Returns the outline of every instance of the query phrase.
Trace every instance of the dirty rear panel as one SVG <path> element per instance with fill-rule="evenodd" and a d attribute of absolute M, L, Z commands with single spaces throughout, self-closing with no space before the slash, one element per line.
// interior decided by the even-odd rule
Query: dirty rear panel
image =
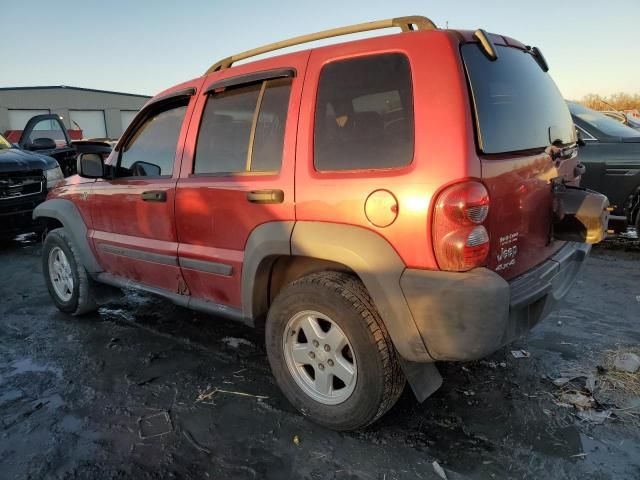
<path fill-rule="evenodd" d="M 552 240 L 553 199 L 552 182 L 561 180 L 575 185 L 579 180 L 573 173 L 578 162 L 574 128 L 567 106 L 553 81 L 528 50 L 496 42 L 497 60 L 491 61 L 481 48 L 479 43 L 469 43 L 461 45 L 461 53 L 466 69 L 476 123 L 476 142 L 481 165 L 483 181 L 489 190 L 491 203 L 488 227 L 491 239 L 488 267 L 508 279 L 516 276 L 543 262 L 561 247 L 562 243 Z"/>

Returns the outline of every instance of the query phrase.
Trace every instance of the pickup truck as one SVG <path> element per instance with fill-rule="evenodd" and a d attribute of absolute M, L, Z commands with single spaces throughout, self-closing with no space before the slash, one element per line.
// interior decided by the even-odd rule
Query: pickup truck
<path fill-rule="evenodd" d="M 106 159 L 112 148 L 107 142 L 89 141 L 71 141 L 69 135 L 58 115 L 46 114 L 32 117 L 21 134 L 17 143 L 13 143 L 0 134 L 0 239 L 11 238 L 22 233 L 41 230 L 41 225 L 32 220 L 32 213 L 36 206 L 43 202 L 51 189 L 64 183 L 64 177 L 76 174 L 76 157 L 83 153 L 95 153 Z"/>
<path fill-rule="evenodd" d="M 97 153 L 106 158 L 111 151 L 111 145 L 105 141 L 85 140 L 73 140 L 71 133 L 79 133 L 81 138 L 82 130 L 68 131 L 57 114 L 43 114 L 32 117 L 22 131 L 15 131 L 6 132 L 5 137 L 9 142 L 13 142 L 19 134 L 19 137 L 14 145 L 22 151 L 34 152 L 54 158 L 58 162 L 65 178 L 77 172 L 76 163 L 77 155 L 83 153 Z"/>

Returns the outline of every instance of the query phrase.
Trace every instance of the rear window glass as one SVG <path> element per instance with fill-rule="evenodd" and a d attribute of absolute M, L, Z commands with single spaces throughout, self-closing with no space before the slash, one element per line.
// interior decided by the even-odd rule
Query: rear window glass
<path fill-rule="evenodd" d="M 640 132 L 623 124 L 618 121 L 607 116 L 601 113 L 574 102 L 570 102 L 568 103 L 571 113 L 575 116 L 599 130 L 606 135 L 616 137 L 631 138 L 640 136 Z"/>
<path fill-rule="evenodd" d="M 468 76 L 475 105 L 480 151 L 489 154 L 501 153 L 546 147 L 551 143 L 559 143 L 566 144 L 575 142 L 575 132 L 570 114 L 561 94 L 549 74 L 543 71 L 530 53 L 511 47 L 497 46 L 498 59 L 492 62 L 485 56 L 478 44 L 464 44 L 461 49 Z"/>
<path fill-rule="evenodd" d="M 410 69 L 408 59 L 403 54 L 384 54 L 330 63 L 323 68 L 319 82 L 315 121 L 314 142 L 314 163 L 317 170 L 322 171 L 379 169 L 406 166 L 412 161 L 414 141 L 414 119 Z"/>

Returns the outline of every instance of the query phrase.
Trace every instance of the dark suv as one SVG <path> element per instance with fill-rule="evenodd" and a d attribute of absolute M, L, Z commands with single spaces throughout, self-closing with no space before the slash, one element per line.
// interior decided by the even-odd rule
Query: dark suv
<path fill-rule="evenodd" d="M 635 226 L 638 235 L 640 235 L 640 131 L 631 128 L 601 113 L 574 102 L 568 102 L 573 119 L 580 134 L 580 158 L 586 169 L 582 182 L 584 186 L 601 192 L 609 198 L 615 215 L 625 220 L 618 224 Z"/>
<path fill-rule="evenodd" d="M 575 131 L 571 117 L 539 51 L 507 37 L 476 31 L 441 30 L 425 17 L 403 17 L 327 31 L 269 45 L 221 60 L 202 76 L 166 90 L 148 102 L 124 134 L 106 163 L 97 155 L 80 156 L 80 177 L 73 177 L 34 212 L 51 226 L 42 251 L 44 276 L 53 301 L 64 313 L 81 314 L 95 309 L 98 284 L 139 288 L 168 298 L 180 305 L 264 327 L 269 364 L 284 394 L 305 416 L 334 429 L 353 429 L 372 423 L 395 404 L 407 379 L 421 401 L 442 384 L 434 362 L 480 359 L 528 331 L 566 294 L 593 244 L 605 235 L 608 203 L 604 197 L 580 189 Z M 237 61 L 304 42 L 388 27 L 401 27 L 400 34 L 342 43 L 235 65 Z"/>

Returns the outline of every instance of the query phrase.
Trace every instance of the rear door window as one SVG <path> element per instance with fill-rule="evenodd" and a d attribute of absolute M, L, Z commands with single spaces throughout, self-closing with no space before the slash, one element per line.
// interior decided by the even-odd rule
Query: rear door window
<path fill-rule="evenodd" d="M 269 80 L 259 83 L 230 89 L 210 95 L 204 110 L 197 141 L 194 168 L 194 174 L 233 174 L 251 172 L 276 172 L 280 170 L 282 159 L 284 138 L 291 86 L 291 78 Z"/>
<path fill-rule="evenodd" d="M 320 75 L 317 98 L 314 133 L 314 166 L 319 171 L 363 170 L 393 168 L 405 166 L 412 162 L 414 143 L 414 122 L 411 77 L 409 62 L 405 55 L 393 53 L 377 55 L 333 62 L 323 68 Z"/>
<path fill-rule="evenodd" d="M 570 114 L 561 94 L 549 74 L 543 71 L 530 53 L 513 47 L 497 46 L 498 58 L 491 62 L 476 43 L 462 45 L 461 50 L 471 87 L 475 108 L 479 148 L 483 153 L 493 154 L 542 148 L 552 144 L 567 144 L 575 142 L 575 132 Z"/>

